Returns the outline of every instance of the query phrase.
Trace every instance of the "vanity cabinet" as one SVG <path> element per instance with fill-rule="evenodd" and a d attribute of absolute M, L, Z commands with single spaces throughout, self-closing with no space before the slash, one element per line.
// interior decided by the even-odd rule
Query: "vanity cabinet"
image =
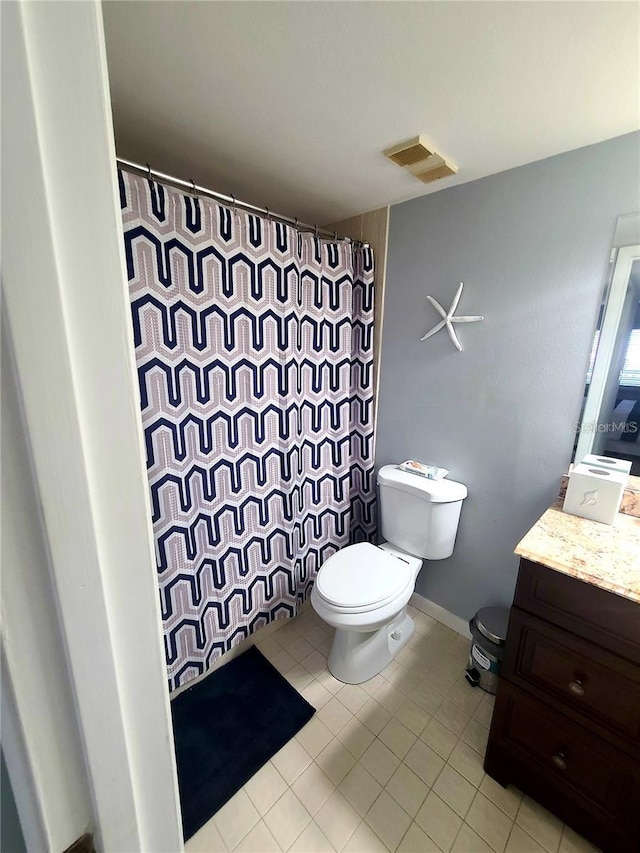
<path fill-rule="evenodd" d="M 485 771 L 502 785 L 515 784 L 603 850 L 624 853 L 640 850 L 640 603 L 527 559 L 521 559 L 515 597 L 508 628 L 503 663 L 485 761 Z"/>

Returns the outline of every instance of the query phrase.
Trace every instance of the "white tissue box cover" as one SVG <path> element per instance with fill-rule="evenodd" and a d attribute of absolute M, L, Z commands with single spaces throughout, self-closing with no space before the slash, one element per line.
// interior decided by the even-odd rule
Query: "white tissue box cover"
<path fill-rule="evenodd" d="M 569 476 L 569 481 L 563 507 L 565 512 L 607 524 L 613 524 L 619 511 L 620 506 L 627 480 L 627 475 L 621 472 L 591 466 L 581 463 L 573 468 Z"/>
<path fill-rule="evenodd" d="M 588 454 L 582 461 L 583 464 L 593 467 L 611 469 L 622 472 L 628 476 L 630 473 L 632 463 L 630 461 L 600 456 L 593 454 Z"/>

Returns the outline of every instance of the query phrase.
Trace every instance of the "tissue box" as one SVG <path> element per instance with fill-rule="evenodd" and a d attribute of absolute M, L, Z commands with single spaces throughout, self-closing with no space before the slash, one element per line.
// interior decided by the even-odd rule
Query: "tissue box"
<path fill-rule="evenodd" d="M 613 524 L 618 514 L 627 479 L 627 475 L 618 471 L 595 467 L 582 463 L 573 467 L 569 477 L 569 481 L 563 507 L 565 512 L 607 524 Z"/>
<path fill-rule="evenodd" d="M 629 476 L 632 464 L 630 461 L 589 454 L 582 459 L 582 463 L 591 467 L 602 468 L 618 471 Z"/>

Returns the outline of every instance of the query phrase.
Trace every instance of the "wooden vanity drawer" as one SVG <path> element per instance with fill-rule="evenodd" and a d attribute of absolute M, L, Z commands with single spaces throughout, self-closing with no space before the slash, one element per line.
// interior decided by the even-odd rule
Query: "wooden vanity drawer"
<path fill-rule="evenodd" d="M 638 616 L 638 603 L 528 560 L 521 558 L 520 567 L 514 602 L 517 606 L 635 663 L 640 665 L 640 620 Z"/>
<path fill-rule="evenodd" d="M 513 607 L 509 625 L 509 638 L 502 673 L 524 689 L 534 688 L 561 701 L 560 710 L 568 708 L 587 718 L 581 722 L 587 725 L 591 722 L 597 724 L 599 734 L 601 725 L 640 745 L 640 670 L 628 661 Z"/>
<path fill-rule="evenodd" d="M 605 849 L 636 850 L 640 839 L 640 766 L 625 755 L 571 721 L 507 682 L 500 682 L 484 770 L 501 782 L 513 781 Z M 612 843 L 602 844 L 611 832 Z"/>

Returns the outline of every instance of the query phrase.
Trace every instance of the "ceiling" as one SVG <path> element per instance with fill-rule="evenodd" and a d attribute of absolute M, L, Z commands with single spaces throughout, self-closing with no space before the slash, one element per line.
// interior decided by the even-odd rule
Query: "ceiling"
<path fill-rule="evenodd" d="M 119 155 L 304 221 L 322 224 L 462 183 L 640 129 L 640 4 L 633 2 L 351 2 L 191 2 L 152 2 L 105 0 L 103 6 L 116 141 Z M 424 134 L 436 149 L 459 167 L 458 175 L 425 185 L 383 157 L 382 150 L 419 134 Z"/>

